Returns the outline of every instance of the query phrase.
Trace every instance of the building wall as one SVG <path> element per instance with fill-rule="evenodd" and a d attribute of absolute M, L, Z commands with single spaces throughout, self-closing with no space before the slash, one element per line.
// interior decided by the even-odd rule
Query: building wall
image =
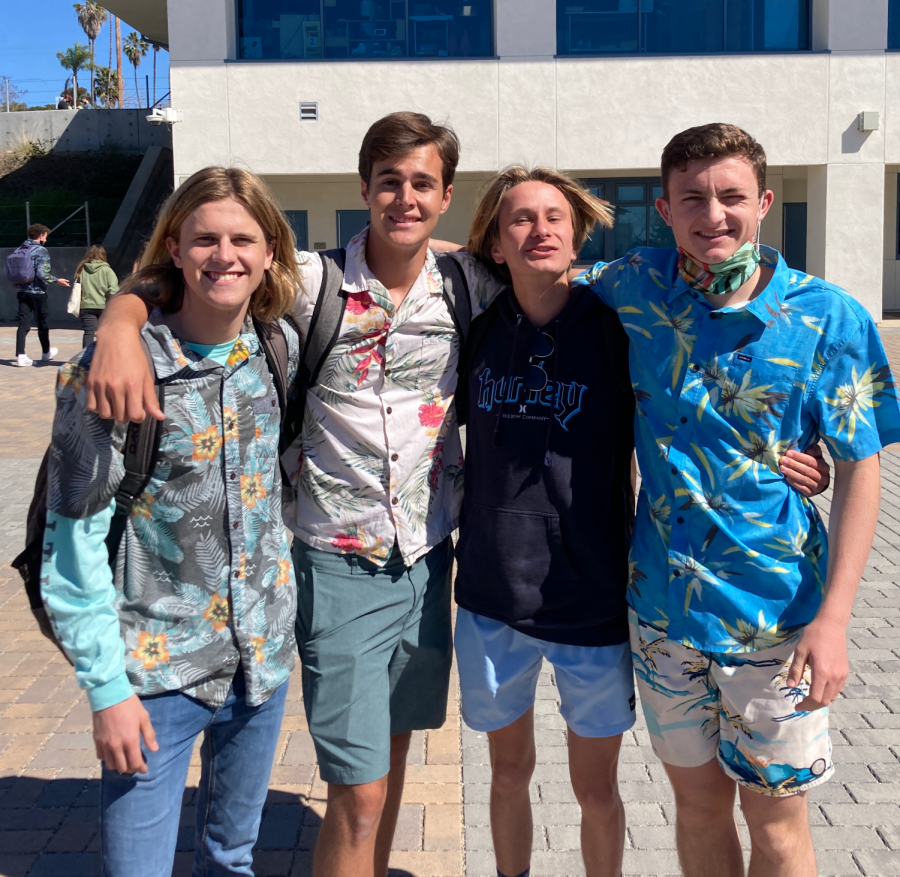
<path fill-rule="evenodd" d="M 900 164 L 900 54 L 886 53 L 887 0 L 814 0 L 813 53 L 703 56 L 556 57 L 555 0 L 495 0 L 497 58 L 386 61 L 235 62 L 234 0 L 200 0 L 192 4 L 169 3 L 173 105 L 184 112 L 184 122 L 173 127 L 176 175 L 184 176 L 209 163 L 240 164 L 264 175 L 291 200 L 284 207 L 310 210 L 310 242 L 335 239 L 333 210 L 360 206 L 352 183 L 360 140 L 373 120 L 398 109 L 419 110 L 454 126 L 463 143 L 458 194 L 444 225 L 460 234 L 465 227 L 462 196 L 469 197 L 469 184 L 511 162 L 544 163 L 571 171 L 590 169 L 591 176 L 607 176 L 635 168 L 657 168 L 662 147 L 675 132 L 703 121 L 731 121 L 747 129 L 763 143 L 768 155 L 779 206 L 767 221 L 764 235 L 780 246 L 782 200 L 803 197 L 809 200 L 808 268 L 849 289 L 878 317 L 885 296 L 900 283 L 896 270 L 884 277 L 886 259 L 883 250 L 890 193 L 886 188 L 885 164 Z M 880 130 L 863 134 L 856 129 L 859 111 L 879 112 Z M 317 101 L 320 121 L 300 122 L 299 101 Z"/>

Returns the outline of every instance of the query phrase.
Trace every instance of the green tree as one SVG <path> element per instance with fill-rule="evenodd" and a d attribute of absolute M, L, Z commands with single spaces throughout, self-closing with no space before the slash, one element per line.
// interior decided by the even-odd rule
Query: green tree
<path fill-rule="evenodd" d="M 94 68 L 95 59 L 94 55 L 95 49 L 95 42 L 108 16 L 106 9 L 89 0 L 85 3 L 75 3 L 74 7 L 79 23 L 89 39 L 92 66 L 91 71 L 91 103 L 96 103 Z"/>
<path fill-rule="evenodd" d="M 73 104 L 77 109 L 78 91 L 77 77 L 79 70 L 89 69 L 92 67 L 91 58 L 91 54 L 89 46 L 76 42 L 73 47 L 69 48 L 64 52 L 57 52 L 57 57 L 64 68 L 72 72 L 73 86 Z"/>
<path fill-rule="evenodd" d="M 137 83 L 137 69 L 149 48 L 149 42 L 133 30 L 126 38 L 123 44 L 123 51 L 133 65 L 134 71 L 135 86 L 137 102 L 137 106 L 141 107 L 140 96 Z"/>
<path fill-rule="evenodd" d="M 96 96 L 105 108 L 112 108 L 117 105 L 118 89 L 118 78 L 117 73 L 114 68 L 100 66 L 96 68 L 95 75 Z"/>

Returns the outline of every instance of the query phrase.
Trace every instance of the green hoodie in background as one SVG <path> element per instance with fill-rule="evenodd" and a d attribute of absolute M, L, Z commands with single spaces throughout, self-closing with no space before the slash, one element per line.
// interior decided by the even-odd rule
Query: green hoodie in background
<path fill-rule="evenodd" d="M 108 263 L 100 260 L 94 260 L 84 265 L 81 276 L 81 309 L 104 309 L 108 301 L 118 290 L 118 280 L 114 272 Z"/>

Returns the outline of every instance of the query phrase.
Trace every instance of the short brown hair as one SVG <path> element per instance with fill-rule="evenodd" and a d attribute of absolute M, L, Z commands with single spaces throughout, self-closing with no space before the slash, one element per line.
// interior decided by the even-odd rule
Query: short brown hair
<path fill-rule="evenodd" d="M 371 126 L 364 137 L 360 150 L 358 168 L 360 176 L 368 185 L 371 180 L 372 168 L 377 161 L 393 157 L 404 157 L 421 147 L 433 144 L 442 162 L 442 182 L 445 190 L 452 184 L 459 160 L 460 144 L 455 132 L 448 126 L 436 125 L 424 114 L 406 111 L 393 113 L 380 119 Z"/>
<path fill-rule="evenodd" d="M 661 170 L 664 197 L 668 199 L 668 184 L 674 170 L 684 171 L 691 161 L 730 157 L 743 157 L 751 164 L 758 180 L 758 193 L 760 197 L 766 192 L 766 180 L 767 160 L 762 146 L 747 132 L 737 126 L 723 123 L 712 123 L 690 128 L 674 136 L 662 151 Z"/>
<path fill-rule="evenodd" d="M 28 240 L 35 240 L 42 235 L 51 233 L 51 229 L 45 225 L 38 223 L 30 224 L 27 230 Z"/>
<path fill-rule="evenodd" d="M 204 204 L 231 198 L 242 204 L 262 228 L 268 243 L 274 247 L 274 257 L 271 267 L 265 271 L 261 285 L 251 296 L 248 313 L 264 322 L 275 320 L 291 311 L 301 285 L 294 247 L 293 234 L 270 189 L 259 177 L 243 169 L 212 166 L 196 172 L 175 191 L 164 205 L 153 232 L 141 258 L 141 268 L 123 283 L 122 292 L 134 291 L 166 312 L 177 312 L 182 306 L 184 294 L 184 280 L 182 271 L 176 267 L 166 244 L 167 238 L 179 239 L 182 226 L 190 214 Z"/>
<path fill-rule="evenodd" d="M 502 200 L 511 189 L 525 182 L 540 182 L 554 187 L 562 193 L 570 206 L 574 231 L 573 244 L 575 251 L 580 250 L 597 223 L 606 229 L 613 225 L 613 208 L 606 202 L 589 193 L 576 181 L 564 174 L 545 167 L 529 168 L 522 165 L 513 165 L 503 170 L 487 183 L 482 197 L 476 209 L 467 246 L 468 251 L 482 262 L 489 271 L 504 282 L 509 283 L 511 279 L 508 267 L 495 261 L 491 253 L 499 238 L 499 214 Z"/>

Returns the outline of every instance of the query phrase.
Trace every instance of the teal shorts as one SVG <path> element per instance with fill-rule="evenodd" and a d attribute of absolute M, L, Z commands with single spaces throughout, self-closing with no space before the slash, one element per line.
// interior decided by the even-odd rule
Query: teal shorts
<path fill-rule="evenodd" d="M 453 546 L 449 537 L 408 568 L 396 548 L 383 568 L 363 558 L 320 551 L 295 538 L 293 552 L 298 590 L 297 638 L 301 660 L 305 710 L 323 781 L 335 784 L 358 784 L 376 781 L 389 773 L 391 735 L 441 727 L 446 719 L 452 646 L 450 602 Z"/>

